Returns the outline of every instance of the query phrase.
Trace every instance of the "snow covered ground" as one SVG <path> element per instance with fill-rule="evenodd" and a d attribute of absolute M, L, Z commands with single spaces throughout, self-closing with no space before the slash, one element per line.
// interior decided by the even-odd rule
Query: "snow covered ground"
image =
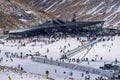
<path fill-rule="evenodd" d="M 6 58 L 5 53 L 5 52 L 16 53 L 19 55 L 20 55 L 21 51 L 24 54 L 36 54 L 34 53 L 38 52 L 42 55 L 47 55 L 48 58 L 59 59 L 63 53 L 60 53 L 60 48 L 63 48 L 66 44 L 66 49 L 65 51 L 71 50 L 81 45 L 81 42 L 77 41 L 76 38 L 67 38 L 66 40 L 62 39 L 54 43 L 41 46 L 33 46 L 29 44 L 26 46 L 11 46 L 10 47 L 11 43 L 7 43 L 4 45 L 0 44 L 0 48 L 1 52 L 0 53 L 0 57 L 3 57 L 3 61 L 0 64 L 1 65 L 17 68 L 19 64 L 25 71 L 35 73 L 42 74 L 40 75 L 44 76 L 47 69 L 50 72 L 49 77 L 50 77 L 56 80 L 71 80 L 69 79 L 74 78 L 74 80 L 85 80 L 85 76 L 91 75 L 91 80 L 92 80 L 101 75 L 91 74 L 86 74 L 85 72 L 81 72 L 74 70 L 73 71 L 72 70 L 73 74 L 72 76 L 69 75 L 71 71 L 71 70 L 66 68 L 57 67 L 57 66 L 50 65 L 39 63 L 34 62 L 29 58 L 25 59 L 21 59 L 13 58 L 13 60 L 12 62 L 10 58 Z M 98 43 L 91 49 L 86 57 L 89 61 L 89 65 L 88 62 L 84 61 L 78 65 L 83 65 L 92 67 L 96 68 L 100 68 L 99 67 L 104 65 L 102 64 L 109 62 L 113 62 L 115 59 L 120 60 L 119 56 L 120 56 L 120 37 L 118 36 L 113 37 L 108 41 L 106 41 Z M 11 80 L 17 80 L 19 79 L 15 79 L 17 78 L 21 78 L 22 77 L 18 75 L 13 73 L 14 72 L 0 72 L 0 80 L 6 80 L 7 76 L 10 75 L 15 78 L 13 79 Z M 87 50 L 85 50 L 76 55 L 70 58 L 80 58 L 85 54 Z M 32 78 L 26 77 L 28 78 L 20 79 L 21 80 L 38 80 L 38 78 L 34 78 L 33 76 Z M 96 61 L 94 62 L 91 61 L 91 59 L 96 59 Z M 68 43 L 70 43 L 70 47 L 69 48 Z M 80 76 L 83 74 L 84 74 L 84 77 Z M 49 52 L 45 52 L 47 51 L 48 48 L 49 50 Z M 71 62 L 71 63 L 76 64 L 75 62 Z M 102 57 L 102 60 L 99 59 Z M 40 80 L 44 80 L 44 77 L 43 79 Z"/>
<path fill-rule="evenodd" d="M 8 80 L 9 75 L 11 79 L 12 80 L 48 80 L 44 77 L 36 74 L 28 73 L 18 73 L 16 70 L 16 72 L 6 68 L 6 70 L 5 68 L 3 72 L 1 69 L 0 74 L 0 80 Z"/>

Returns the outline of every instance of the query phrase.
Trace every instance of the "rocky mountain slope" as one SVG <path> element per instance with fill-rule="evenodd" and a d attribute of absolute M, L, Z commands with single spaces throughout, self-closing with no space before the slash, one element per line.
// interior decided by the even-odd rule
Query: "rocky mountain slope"
<path fill-rule="evenodd" d="M 20 3 L 13 0 L 1 0 L 0 3 L 0 28 L 3 29 L 7 30 L 12 29 L 27 28 L 29 26 L 35 25 L 39 24 L 39 21 L 43 21 L 47 18 L 46 17 L 45 15 L 41 15 L 41 17 L 39 13 L 35 13 L 37 12 L 31 10 L 30 7 L 26 7 L 25 5 L 21 4 Z"/>
<path fill-rule="evenodd" d="M 104 20 L 105 22 L 105 27 L 119 27 L 120 25 L 120 0 L 1 0 L 0 3 L 1 7 L 0 5 L 0 22 L 1 26 L 0 27 L 5 28 L 25 28 L 29 26 L 36 25 L 37 25 L 42 22 L 45 22 L 48 18 L 52 19 L 57 18 L 61 18 L 66 20 L 70 20 L 72 19 L 74 14 L 76 14 L 76 19 L 79 21 L 87 21 Z"/>
<path fill-rule="evenodd" d="M 33 7 L 38 8 L 57 17 L 63 18 L 68 20 L 72 19 L 74 13 L 76 13 L 76 16 L 77 20 L 82 21 L 93 20 L 91 21 L 98 20 L 104 20 L 106 21 L 105 26 L 109 26 L 109 27 L 113 26 L 117 26 L 120 25 L 120 0 L 40 0 L 36 2 L 36 0 L 31 0 L 31 2 L 30 2 Z"/>

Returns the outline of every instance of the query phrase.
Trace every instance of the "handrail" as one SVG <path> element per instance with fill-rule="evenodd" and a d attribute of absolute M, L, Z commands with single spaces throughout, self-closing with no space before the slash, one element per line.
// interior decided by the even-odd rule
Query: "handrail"
<path fill-rule="evenodd" d="M 73 70 L 76 70 L 86 72 L 88 71 L 89 73 L 96 74 L 108 77 L 108 78 L 111 77 L 112 77 L 113 73 L 113 72 L 108 71 L 94 68 L 80 65 L 77 64 L 73 64 L 64 62 L 57 61 L 48 59 L 38 57 L 34 57 L 31 59 L 35 62 L 37 62 L 47 64 L 58 66 L 66 68 L 72 69 L 77 65 L 77 67 Z"/>
<path fill-rule="evenodd" d="M 63 54 L 63 55 L 61 56 L 66 55 L 67 58 L 69 58 L 73 56 L 74 55 L 75 55 L 80 52 L 84 50 L 85 49 L 86 49 L 91 46 L 95 44 L 101 40 L 103 38 L 99 38 L 101 39 L 98 39 L 94 41 L 91 42 L 79 47 L 72 50 Z"/>

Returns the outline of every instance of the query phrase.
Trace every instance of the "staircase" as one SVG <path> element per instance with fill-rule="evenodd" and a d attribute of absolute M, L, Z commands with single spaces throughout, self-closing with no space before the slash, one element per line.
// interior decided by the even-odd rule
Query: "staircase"
<path fill-rule="evenodd" d="M 62 59 L 66 59 L 71 57 L 79 53 L 84 50 L 90 48 L 88 47 L 93 47 L 93 45 L 101 41 L 103 39 L 101 38 L 97 39 L 93 41 L 90 41 L 90 42 L 82 46 L 76 48 L 70 51 L 63 54 L 61 58 Z"/>

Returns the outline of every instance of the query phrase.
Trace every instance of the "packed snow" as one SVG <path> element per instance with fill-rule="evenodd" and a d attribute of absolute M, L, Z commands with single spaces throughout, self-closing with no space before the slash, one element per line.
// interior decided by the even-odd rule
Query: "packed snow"
<path fill-rule="evenodd" d="M 27 22 L 27 20 L 22 18 L 20 19 L 19 20 L 23 22 Z"/>
<path fill-rule="evenodd" d="M 88 10 L 90 11 L 86 14 L 92 14 L 90 13 L 96 12 L 99 7 L 105 3 L 103 2 L 100 3 L 100 4 L 91 10 Z"/>
<path fill-rule="evenodd" d="M 42 57 L 46 55 L 47 55 L 47 58 L 52 58 L 55 60 L 60 58 L 62 54 L 63 54 L 69 50 L 71 50 L 79 46 L 81 46 L 81 42 L 75 38 L 68 37 L 67 39 L 61 39 L 56 41 L 52 43 L 39 42 L 33 42 L 29 43 L 24 41 L 28 41 L 28 39 L 25 39 L 21 42 L 26 42 L 24 46 L 20 45 L 18 47 L 18 45 L 20 41 L 14 40 L 6 41 L 2 40 L 0 40 L 5 42 L 4 44 L 0 44 L 0 56 L 1 58 L 0 65 L 5 66 L 11 67 L 17 69 L 19 69 L 18 66 L 24 68 L 22 69 L 28 73 L 33 73 L 42 75 L 40 77 L 36 77 L 32 75 L 27 75 L 29 76 L 23 75 L 19 75 L 11 71 L 4 71 L 0 70 L 0 80 L 6 80 L 8 77 L 9 75 L 12 79 L 13 80 L 19 80 L 17 79 L 24 80 L 46 80 L 45 77 L 45 73 L 48 69 L 49 73 L 49 77 L 54 79 L 57 80 L 85 80 L 85 76 L 86 77 L 90 76 L 90 79 L 93 80 L 101 76 L 102 75 L 90 74 L 92 73 L 88 74 L 86 72 L 78 71 L 60 67 L 41 63 L 33 62 L 31 59 L 31 57 L 22 57 L 24 58 L 14 57 L 10 58 L 10 55 L 16 54 L 16 56 L 20 56 L 21 54 L 21 52 L 24 56 L 27 54 L 34 54 L 39 53 Z M 118 36 L 114 36 L 116 37 L 105 37 L 105 40 L 94 45 L 85 58 L 86 59 L 87 57 L 88 61 L 83 61 L 78 65 L 83 65 L 96 68 L 99 69 L 99 67 L 104 65 L 104 63 L 111 63 L 115 61 L 115 59 L 120 60 L 119 56 L 120 49 L 119 51 L 120 45 L 120 37 Z M 77 59 L 82 57 L 87 51 L 87 49 L 71 57 L 71 59 Z M 66 45 L 66 50 L 65 48 L 64 52 L 59 52 L 65 47 Z M 70 62 L 73 64 L 79 64 L 76 62 Z M 86 39 L 84 38 L 80 38 L 85 41 Z M 70 75 L 70 73 L 72 70 L 72 75 Z M 93 63 L 92 59 L 95 60 Z M 42 39 L 41 41 L 43 41 Z M 37 44 L 39 43 L 39 45 Z"/>
<path fill-rule="evenodd" d="M 47 11 L 56 5 L 58 2 L 56 2 L 50 6 L 46 9 L 44 10 Z"/>
<path fill-rule="evenodd" d="M 31 10 L 26 10 L 25 12 L 28 14 L 30 14 L 35 13 Z"/>

